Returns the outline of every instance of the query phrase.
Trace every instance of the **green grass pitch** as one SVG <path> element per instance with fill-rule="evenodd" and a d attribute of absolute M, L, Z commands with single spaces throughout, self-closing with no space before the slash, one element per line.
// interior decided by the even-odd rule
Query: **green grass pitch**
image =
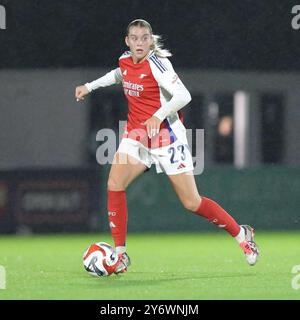
<path fill-rule="evenodd" d="M 292 268 L 296 265 L 300 265 L 300 239 L 299 232 L 257 232 L 256 239 L 261 251 L 261 258 L 255 267 L 248 266 L 243 254 L 236 241 L 221 230 L 217 233 L 129 234 L 127 242 L 128 252 L 133 262 L 127 273 L 103 278 L 92 277 L 83 269 L 82 256 L 89 244 L 100 241 L 113 242 L 109 234 L 26 236 L 0 236 L 0 265 L 4 267 L 6 272 L 6 289 L 0 289 L 0 299 L 95 299 L 100 300 L 117 299 L 121 300 L 180 299 L 184 300 L 223 299 L 300 299 L 300 289 L 293 289 L 292 280 L 297 274 L 292 274 Z M 299 277 L 295 281 L 300 285 Z"/>

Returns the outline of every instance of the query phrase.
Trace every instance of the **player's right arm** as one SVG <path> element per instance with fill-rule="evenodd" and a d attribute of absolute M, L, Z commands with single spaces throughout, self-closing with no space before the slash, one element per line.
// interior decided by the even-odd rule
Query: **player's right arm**
<path fill-rule="evenodd" d="M 75 90 L 75 98 L 79 101 L 84 99 L 84 97 L 94 90 L 98 89 L 100 87 L 104 87 L 120 83 L 122 80 L 122 74 L 120 70 L 120 68 L 116 68 L 98 79 L 80 86 L 77 86 Z"/>

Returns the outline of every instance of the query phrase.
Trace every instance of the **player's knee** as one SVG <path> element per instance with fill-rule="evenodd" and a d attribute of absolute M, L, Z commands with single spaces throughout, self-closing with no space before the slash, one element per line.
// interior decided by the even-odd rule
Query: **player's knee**
<path fill-rule="evenodd" d="M 107 185 L 108 190 L 115 191 L 120 191 L 125 190 L 126 187 L 125 184 L 120 181 L 119 180 L 112 177 L 111 176 L 108 180 Z"/>
<path fill-rule="evenodd" d="M 192 212 L 194 212 L 198 209 L 200 201 L 197 199 L 191 199 L 187 198 L 182 201 L 182 203 L 185 208 L 186 209 Z"/>

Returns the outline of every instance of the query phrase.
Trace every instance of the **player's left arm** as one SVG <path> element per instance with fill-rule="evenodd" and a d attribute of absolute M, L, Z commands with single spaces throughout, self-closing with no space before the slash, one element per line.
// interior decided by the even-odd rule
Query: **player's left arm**
<path fill-rule="evenodd" d="M 161 62 L 156 60 L 150 63 L 153 75 L 158 83 L 159 87 L 168 92 L 171 97 L 170 100 L 162 104 L 160 108 L 153 114 L 153 116 L 144 123 L 147 127 L 148 134 L 150 137 L 156 135 L 159 131 L 160 125 L 163 120 L 168 116 L 178 111 L 185 106 L 191 101 L 191 96 L 189 92 L 184 85 L 174 70 L 170 61 L 165 57 Z"/>

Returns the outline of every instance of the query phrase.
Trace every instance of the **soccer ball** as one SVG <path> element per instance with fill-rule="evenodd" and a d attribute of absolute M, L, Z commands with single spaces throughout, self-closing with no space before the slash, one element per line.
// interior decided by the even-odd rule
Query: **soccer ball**
<path fill-rule="evenodd" d="M 103 242 L 99 242 L 97 243 L 91 244 L 85 252 L 83 256 L 83 264 L 85 269 L 90 275 L 98 277 L 107 276 L 111 275 L 114 271 L 118 263 L 118 257 L 114 249 L 110 244 Z"/>

